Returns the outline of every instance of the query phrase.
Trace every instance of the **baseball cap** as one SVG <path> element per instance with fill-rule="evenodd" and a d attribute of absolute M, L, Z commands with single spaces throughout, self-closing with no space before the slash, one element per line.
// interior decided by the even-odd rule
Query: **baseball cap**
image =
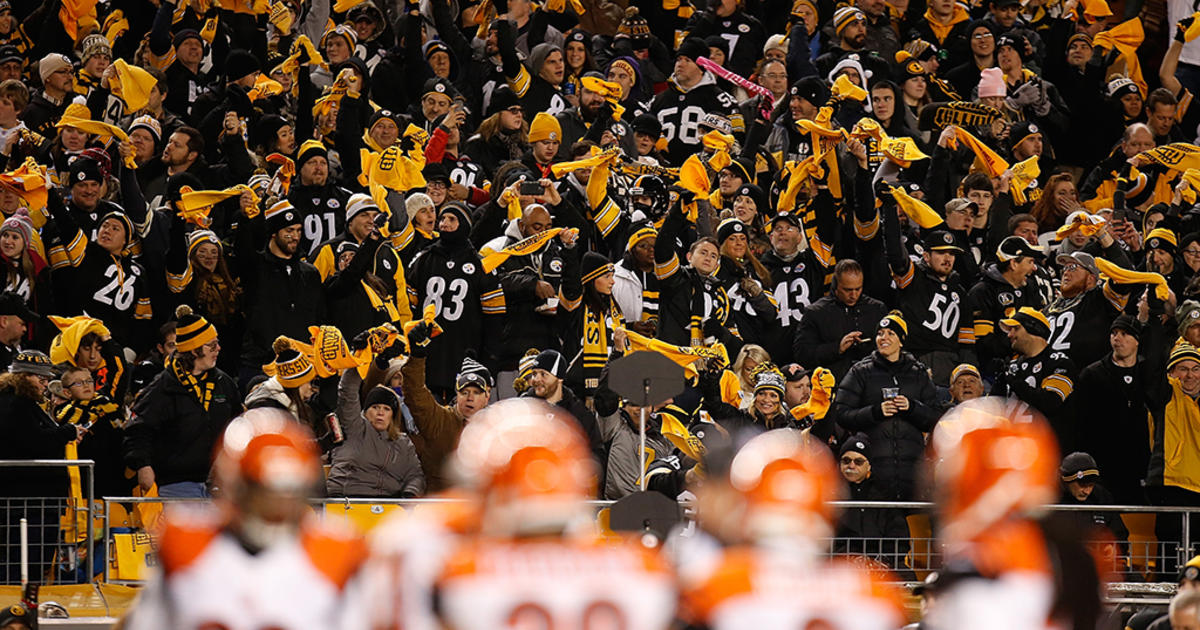
<path fill-rule="evenodd" d="M 1040 259 L 1044 258 L 1044 247 L 1030 245 L 1024 238 L 1017 236 L 1009 236 L 1002 241 L 997 249 L 997 258 L 1002 262 L 1012 260 L 1024 256 Z"/>
<path fill-rule="evenodd" d="M 928 250 L 937 251 L 953 251 L 960 254 L 963 251 L 961 247 L 957 245 L 954 237 L 948 230 L 934 230 L 925 235 L 923 242 L 924 247 Z"/>
<path fill-rule="evenodd" d="M 1029 333 L 1035 336 L 1045 339 L 1049 337 L 1051 328 L 1048 319 L 1039 311 L 1031 307 L 1026 306 L 1021 308 L 1010 317 L 1000 320 L 1000 324 L 1005 327 L 1012 327 L 1021 326 Z"/>
<path fill-rule="evenodd" d="M 30 310 L 21 296 L 15 293 L 6 291 L 0 294 L 0 316 L 18 316 L 25 322 L 32 322 L 38 320 L 38 315 Z"/>
<path fill-rule="evenodd" d="M 1069 254 L 1060 254 L 1056 257 L 1056 261 L 1060 266 L 1069 263 L 1075 263 L 1089 271 L 1091 273 L 1098 276 L 1100 272 L 1093 256 L 1083 251 L 1077 251 Z"/>

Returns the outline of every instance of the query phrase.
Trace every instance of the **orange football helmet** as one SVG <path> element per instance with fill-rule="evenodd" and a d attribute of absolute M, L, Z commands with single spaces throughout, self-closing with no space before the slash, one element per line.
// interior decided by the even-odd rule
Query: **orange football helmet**
<path fill-rule="evenodd" d="M 777 536 L 818 538 L 829 535 L 836 515 L 832 502 L 843 497 L 844 485 L 828 448 L 806 435 L 787 429 L 766 432 L 748 441 L 734 456 L 729 468 L 729 486 L 741 495 L 744 508 L 740 526 L 744 537 L 758 539 Z"/>
<path fill-rule="evenodd" d="M 216 449 L 214 469 L 217 486 L 224 494 L 236 493 L 240 487 L 249 484 L 276 491 L 307 494 L 320 477 L 320 456 L 312 433 L 285 411 L 271 408 L 251 409 L 228 424 Z"/>
<path fill-rule="evenodd" d="M 586 501 L 596 497 L 597 483 L 595 465 L 587 441 L 574 420 L 558 407 L 531 398 L 513 398 L 489 405 L 474 416 L 463 431 L 452 464 L 460 481 L 479 490 L 484 502 L 483 527 L 495 533 L 525 533 L 560 530 L 577 517 L 587 514 Z"/>
<path fill-rule="evenodd" d="M 933 432 L 932 447 L 934 451 L 933 488 L 943 526 L 942 537 L 951 544 L 971 541 L 995 524 L 1011 516 L 1033 513 L 1038 507 L 1053 502 L 1058 495 L 1059 451 L 1053 431 L 1045 420 L 1028 408 L 1004 399 L 989 397 L 965 402 L 950 411 L 939 423 Z"/>

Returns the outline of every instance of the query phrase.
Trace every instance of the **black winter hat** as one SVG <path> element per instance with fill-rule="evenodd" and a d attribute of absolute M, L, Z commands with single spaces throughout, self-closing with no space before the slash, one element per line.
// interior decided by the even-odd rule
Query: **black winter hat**
<path fill-rule="evenodd" d="M 709 50 L 709 46 L 702 39 L 695 37 L 687 37 L 680 45 L 676 53 L 676 58 L 681 57 L 686 57 L 694 61 L 701 57 L 707 57 Z"/>
<path fill-rule="evenodd" d="M 818 107 L 824 105 L 831 95 L 830 89 L 820 78 L 813 76 L 808 76 L 799 80 L 792 85 L 789 91 L 791 96 L 805 99 L 811 104 Z"/>
<path fill-rule="evenodd" d="M 367 395 L 364 399 L 362 407 L 364 412 L 372 406 L 381 404 L 387 406 L 392 410 L 393 418 L 399 418 L 399 413 L 400 399 L 392 389 L 381 385 L 376 385 Z"/>
<path fill-rule="evenodd" d="M 521 104 L 519 97 L 511 88 L 506 85 L 502 85 L 493 90 L 485 114 L 485 118 L 515 106 L 520 106 Z"/>
<path fill-rule="evenodd" d="M 590 251 L 583 254 L 581 266 L 582 268 L 581 280 L 582 284 L 586 285 L 590 282 L 604 275 L 613 271 L 614 267 L 610 260 L 603 255 L 598 253 Z"/>
<path fill-rule="evenodd" d="M 567 362 L 561 353 L 555 350 L 548 349 L 540 352 L 536 357 L 534 361 L 534 369 L 539 369 L 544 370 L 557 378 L 561 379 L 565 376 L 568 366 Z"/>
<path fill-rule="evenodd" d="M 860 454 L 869 459 L 870 442 L 867 436 L 863 433 L 859 432 L 849 436 L 841 446 L 839 450 L 839 457 L 849 452 L 855 452 Z"/>
<path fill-rule="evenodd" d="M 84 157 L 80 157 L 71 162 L 69 173 L 69 185 L 73 185 L 86 181 L 90 181 L 103 182 L 104 180 L 100 165 L 96 160 Z"/>
<path fill-rule="evenodd" d="M 257 58 L 248 51 L 240 49 L 235 49 L 229 52 L 226 58 L 225 67 L 225 76 L 227 81 L 236 81 L 261 70 L 260 64 Z"/>
<path fill-rule="evenodd" d="M 641 114 L 634 118 L 631 124 L 632 130 L 636 133 L 642 133 L 658 139 L 662 134 L 662 124 L 656 117 L 651 114 Z"/>
<path fill-rule="evenodd" d="M 459 225 L 458 230 L 463 230 L 470 231 L 472 224 L 470 214 L 464 206 L 457 202 L 449 202 L 442 207 L 438 213 L 439 223 L 442 215 L 448 213 L 452 214 L 458 219 Z"/>
<path fill-rule="evenodd" d="M 277 139 L 277 134 L 279 130 L 289 125 L 288 121 L 276 114 L 267 114 L 261 118 L 253 128 L 252 142 L 257 146 L 267 147 Z"/>

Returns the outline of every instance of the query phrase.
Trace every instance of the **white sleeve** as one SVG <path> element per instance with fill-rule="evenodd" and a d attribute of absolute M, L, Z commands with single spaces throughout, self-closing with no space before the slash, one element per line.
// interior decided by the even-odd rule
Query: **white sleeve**
<path fill-rule="evenodd" d="M 640 284 L 622 274 L 615 274 L 614 279 L 614 285 L 612 291 L 613 298 L 617 303 L 626 322 L 636 322 L 641 320 L 642 314 L 642 288 Z"/>

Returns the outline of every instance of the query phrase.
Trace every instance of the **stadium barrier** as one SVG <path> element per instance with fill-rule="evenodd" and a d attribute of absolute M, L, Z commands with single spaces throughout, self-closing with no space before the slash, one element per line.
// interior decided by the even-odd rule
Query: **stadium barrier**
<path fill-rule="evenodd" d="M 94 497 L 94 460 L 42 460 L 0 460 L 4 478 L 18 481 L 23 475 L 35 474 L 35 469 L 63 468 L 70 484 L 71 494 L 65 497 L 18 496 L 0 498 L 0 513 L 3 517 L 0 534 L 0 584 L 23 584 L 26 580 L 44 584 L 89 583 L 95 578 L 95 536 L 100 509 Z M 0 496 L 6 493 L 0 488 Z M 35 574 L 40 568 L 42 575 Z"/>

